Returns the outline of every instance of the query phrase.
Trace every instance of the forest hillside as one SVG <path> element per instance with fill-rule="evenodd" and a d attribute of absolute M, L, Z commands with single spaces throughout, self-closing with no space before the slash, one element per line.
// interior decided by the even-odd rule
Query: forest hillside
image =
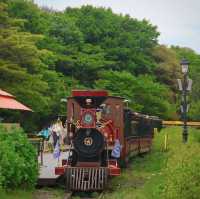
<path fill-rule="evenodd" d="M 33 109 L 35 113 L 19 113 L 7 111 L 1 111 L 5 119 L 12 121 L 20 120 L 25 129 L 29 129 L 29 131 L 37 130 L 59 115 L 65 114 L 66 105 L 59 100 L 70 95 L 71 89 L 83 88 L 92 89 L 99 88 L 109 90 L 111 94 L 124 97 L 130 101 L 130 106 L 136 111 L 148 114 L 160 116 L 165 119 L 179 119 L 179 107 L 180 97 L 178 93 L 176 79 L 181 77 L 180 65 L 179 62 L 184 57 L 190 61 L 190 76 L 193 80 L 193 90 L 191 96 L 191 103 L 189 115 L 191 120 L 199 120 L 200 104 L 200 89 L 198 85 L 200 81 L 200 55 L 188 48 L 182 48 L 177 46 L 167 47 L 158 43 L 159 31 L 156 26 L 145 20 L 139 20 L 128 15 L 122 15 L 113 13 L 111 9 L 99 8 L 88 6 L 84 6 L 80 8 L 66 8 L 62 13 L 48 8 L 40 8 L 31 1 L 25 0 L 0 0 L 0 88 L 13 94 L 22 102 Z"/>

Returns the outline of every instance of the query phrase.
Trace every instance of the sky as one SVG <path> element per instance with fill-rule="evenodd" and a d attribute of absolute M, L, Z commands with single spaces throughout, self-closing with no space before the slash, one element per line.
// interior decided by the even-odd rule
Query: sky
<path fill-rule="evenodd" d="M 159 42 L 160 44 L 171 45 L 178 45 L 184 47 L 188 47 L 193 49 L 200 54 L 200 0 L 34 0 L 34 2 L 41 6 L 47 6 L 54 9 L 59 10 L 63 10 L 67 7 L 80 7 L 83 5 L 92 5 L 98 7 L 102 7 L 111 8 L 115 14 L 116 13 L 129 14 L 131 17 L 139 19 L 145 19 L 149 20 L 152 24 L 157 26 L 160 33 Z"/>

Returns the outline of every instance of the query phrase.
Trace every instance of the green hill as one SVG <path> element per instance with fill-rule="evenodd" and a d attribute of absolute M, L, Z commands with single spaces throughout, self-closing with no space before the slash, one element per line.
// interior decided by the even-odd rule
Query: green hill
<path fill-rule="evenodd" d="M 128 15 L 117 14 L 113 13 L 111 9 L 99 8 L 88 6 L 84 6 L 80 8 L 67 8 L 62 12 L 55 11 L 47 8 L 40 8 L 31 1 L 25 0 L 1 0 L 0 5 L 0 24 L 1 28 L 0 33 L 0 87 L 5 90 L 17 96 L 18 99 L 33 109 L 35 113 L 29 114 L 25 113 L 21 114 L 17 112 L 0 111 L 0 115 L 4 117 L 4 121 L 14 121 L 19 120 L 22 124 L 24 128 L 30 132 L 37 130 L 59 115 L 65 115 L 65 104 L 60 103 L 60 99 L 70 95 L 71 89 L 78 88 L 100 88 L 109 90 L 111 94 L 123 96 L 130 100 L 130 106 L 135 110 L 143 113 L 157 115 L 165 119 L 175 119 L 179 118 L 179 99 L 177 94 L 176 79 L 181 76 L 179 62 L 182 57 L 186 57 L 191 63 L 190 70 L 190 74 L 194 82 L 190 115 L 190 119 L 199 120 L 200 103 L 199 98 L 200 93 L 198 84 L 200 75 L 199 67 L 200 63 L 200 56 L 192 50 L 187 48 L 173 47 L 169 48 L 158 43 L 159 30 L 147 20 L 139 20 Z"/>

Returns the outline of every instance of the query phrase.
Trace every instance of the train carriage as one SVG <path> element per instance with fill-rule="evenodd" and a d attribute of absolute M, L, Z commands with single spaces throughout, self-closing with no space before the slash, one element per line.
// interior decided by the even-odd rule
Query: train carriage
<path fill-rule="evenodd" d="M 99 90 L 74 90 L 71 97 L 67 99 L 68 137 L 69 143 L 67 147 L 70 155 L 68 159 L 63 161 L 62 167 L 55 168 L 55 173 L 64 175 L 66 179 L 66 188 L 69 190 L 87 191 L 102 190 L 105 188 L 109 176 L 120 176 L 120 162 L 128 163 L 129 158 L 140 153 L 148 152 L 151 148 L 154 131 L 155 128 L 161 129 L 162 121 L 158 118 L 134 112 L 130 109 L 127 108 L 124 102 L 124 98 L 120 97 L 109 96 L 107 91 Z"/>

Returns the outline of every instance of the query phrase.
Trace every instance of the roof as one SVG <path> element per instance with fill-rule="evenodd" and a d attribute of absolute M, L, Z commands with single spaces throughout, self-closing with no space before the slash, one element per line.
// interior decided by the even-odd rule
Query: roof
<path fill-rule="evenodd" d="M 117 96 L 110 96 L 110 95 L 107 97 L 111 98 L 122 99 L 127 99 L 125 97 Z"/>
<path fill-rule="evenodd" d="M 9 93 L 6 92 L 0 89 L 0 109 L 11 109 L 18 110 L 33 111 L 30 108 L 24 105 L 16 100 L 15 101 L 15 97 Z"/>
<path fill-rule="evenodd" d="M 15 97 L 9 93 L 6 92 L 0 89 L 0 96 L 4 96 Z"/>
<path fill-rule="evenodd" d="M 104 90 L 72 90 L 72 96 L 75 97 L 106 97 L 108 96 L 108 92 Z"/>

